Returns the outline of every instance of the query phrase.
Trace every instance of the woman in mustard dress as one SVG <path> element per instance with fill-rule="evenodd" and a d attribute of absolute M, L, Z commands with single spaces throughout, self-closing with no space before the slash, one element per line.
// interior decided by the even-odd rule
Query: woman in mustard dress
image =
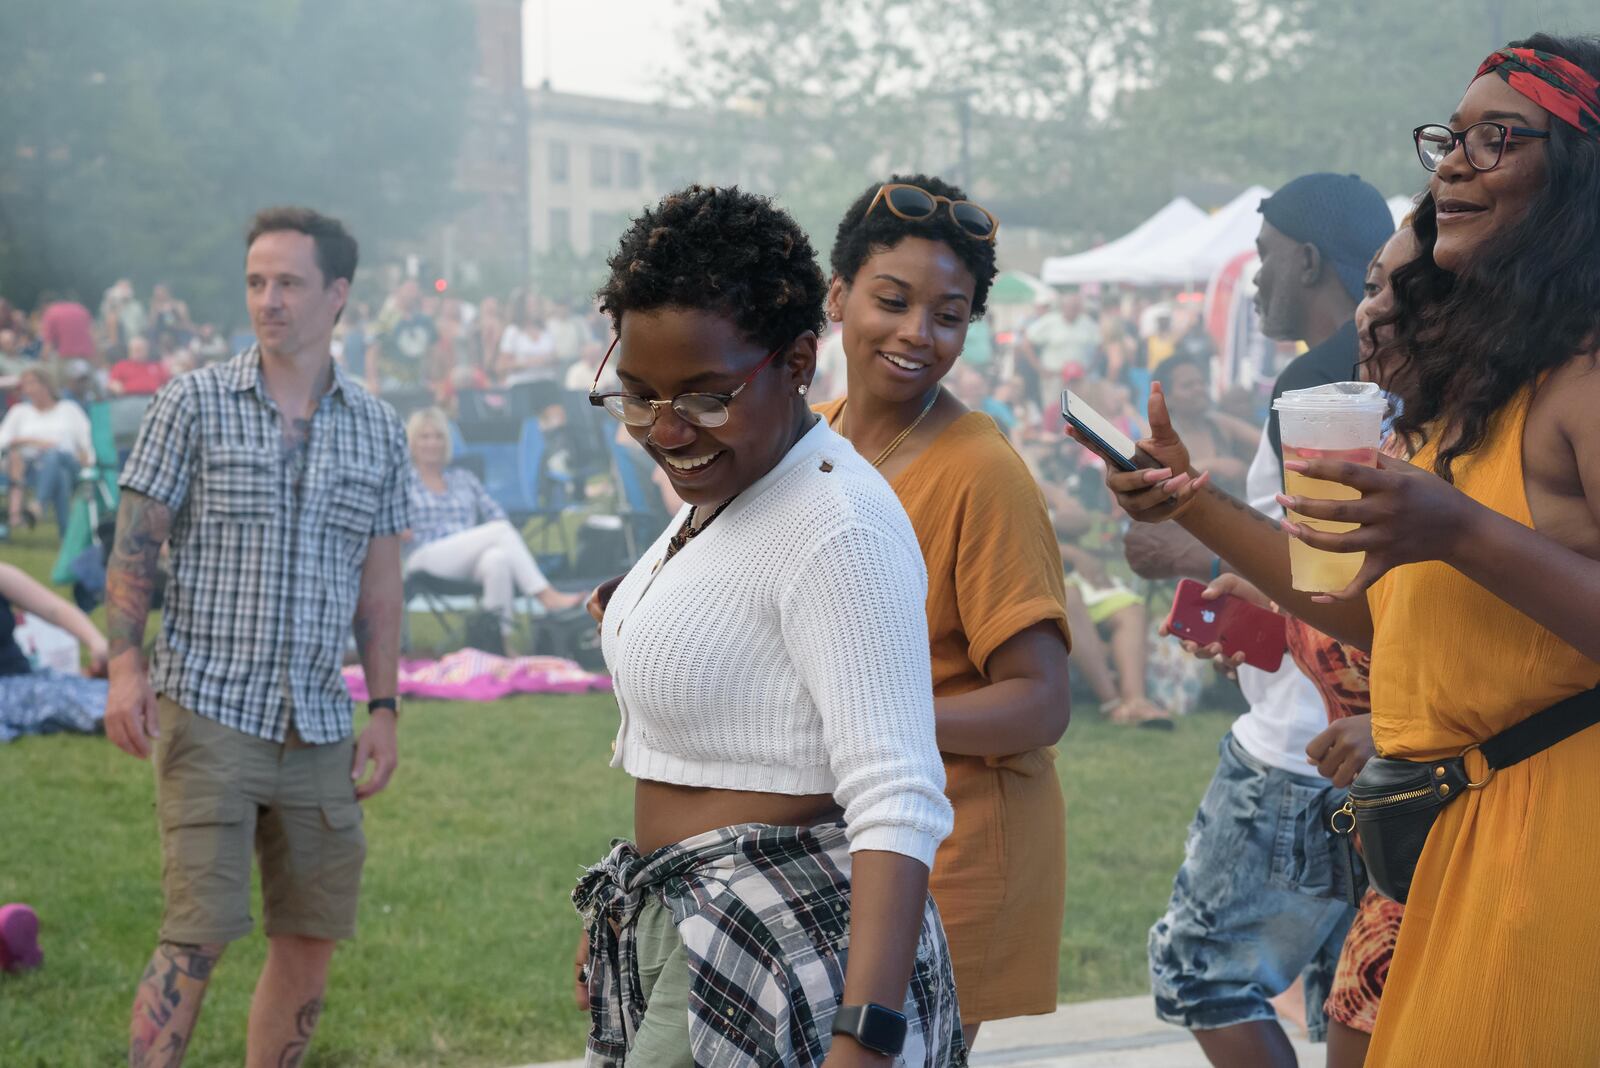
<path fill-rule="evenodd" d="M 1057 546 L 1041 493 L 1024 463 L 989 415 L 969 410 L 939 384 L 960 355 L 969 323 L 983 314 L 994 267 L 995 218 L 944 181 L 919 175 L 870 186 L 844 214 L 833 249 L 828 315 L 842 324 L 849 394 L 818 409 L 887 479 L 911 518 L 929 574 L 928 615 L 937 730 L 955 822 L 935 861 L 930 884 L 950 944 L 963 1025 L 969 1045 L 982 1021 L 1053 1011 L 1057 1003 L 1065 876 L 1065 815 L 1053 748 L 1069 719 L 1065 593 Z"/>
<path fill-rule="evenodd" d="M 1600 40 L 1540 35 L 1495 52 L 1481 65 L 1449 121 L 1417 129 L 1417 148 L 1432 180 L 1413 221 L 1422 255 L 1394 273 L 1393 353 L 1400 359 L 1390 383 L 1405 402 L 1394 426 L 1412 445 L 1412 463 L 1381 457 L 1376 469 L 1317 459 L 1295 469 L 1360 490 L 1353 502 L 1281 497 L 1286 508 L 1306 518 L 1361 524 L 1340 534 L 1286 521 L 1283 531 L 1318 549 L 1367 554 L 1356 580 L 1336 595 L 1311 597 L 1291 590 L 1286 542 L 1275 525 L 1212 488 L 1171 429 L 1159 392 L 1152 396 L 1152 436 L 1141 444 L 1164 468 L 1107 477 L 1129 514 L 1148 522 L 1173 517 L 1288 610 L 1334 637 L 1371 651 L 1372 738 L 1381 756 L 1418 761 L 1459 755 L 1558 702 L 1600 683 L 1600 357 Z M 1589 828 L 1600 803 L 1600 728 L 1592 726 L 1490 776 L 1479 753 L 1467 754 L 1467 771 L 1481 786 L 1445 807 L 1432 827 L 1414 877 L 1366 1064 L 1380 1068 L 1440 1068 L 1462 1064 L 1552 1066 L 1600 1065 L 1600 930 L 1592 905 L 1600 873 L 1600 844 Z"/>

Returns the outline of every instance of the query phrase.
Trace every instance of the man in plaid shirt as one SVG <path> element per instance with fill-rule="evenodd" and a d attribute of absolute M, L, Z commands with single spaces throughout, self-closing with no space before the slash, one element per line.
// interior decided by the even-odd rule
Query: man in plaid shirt
<path fill-rule="evenodd" d="M 260 212 L 247 239 L 247 303 L 259 343 L 232 360 L 177 378 L 157 394 L 120 481 L 123 491 L 107 584 L 110 683 L 105 720 L 108 738 L 141 760 L 155 752 L 165 909 L 159 944 L 135 996 L 129 1063 L 175 1065 L 182 1060 L 213 967 L 229 942 L 250 933 L 251 852 L 260 858 L 268 952 L 250 1013 L 247 1065 L 299 1064 L 319 1018 L 329 962 L 338 939 L 353 937 L 365 843 L 360 802 L 384 789 L 397 763 L 395 691 L 402 601 L 400 534 L 408 527 L 407 446 L 396 413 L 346 376 L 331 359 L 331 337 L 357 265 L 357 244 L 338 221 L 301 208 Z M 353 739 L 351 702 L 340 675 L 343 652 L 352 629 L 373 700 L 367 727 Z M 143 637 L 162 542 L 170 546 L 170 574 L 154 659 L 144 664 Z"/>

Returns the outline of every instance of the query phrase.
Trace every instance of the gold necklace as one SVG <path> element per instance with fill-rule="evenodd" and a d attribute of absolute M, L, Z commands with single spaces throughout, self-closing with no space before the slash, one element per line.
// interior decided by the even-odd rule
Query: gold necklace
<path fill-rule="evenodd" d="M 892 440 L 889 444 L 872 462 L 872 466 L 878 468 L 890 457 L 909 435 L 915 430 L 931 411 L 939 396 L 939 390 L 936 388 L 927 404 L 916 418 Z M 841 407 L 841 417 L 844 412 Z"/>

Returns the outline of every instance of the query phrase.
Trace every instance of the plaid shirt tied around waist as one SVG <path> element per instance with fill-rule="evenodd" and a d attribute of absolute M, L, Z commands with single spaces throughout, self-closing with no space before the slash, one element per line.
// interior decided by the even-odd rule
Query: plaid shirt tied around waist
<path fill-rule="evenodd" d="M 850 926 L 850 855 L 842 821 L 803 828 L 745 824 L 707 832 L 642 857 L 631 843 L 618 840 L 608 855 L 584 874 L 571 897 L 584 919 L 590 948 L 589 997 L 592 1017 L 586 1064 L 598 1068 L 625 1068 L 628 1049 L 647 1009 L 639 978 L 635 923 L 648 895 L 655 895 L 670 912 L 687 949 L 690 972 L 690 1038 L 695 1064 L 726 1068 L 818 1068 L 830 1046 L 832 1021 L 843 994 Z M 925 902 L 914 970 L 903 1009 L 909 1024 L 904 1052 L 894 1064 L 923 1068 L 967 1065 L 952 970 L 937 910 L 930 895 Z"/>
<path fill-rule="evenodd" d="M 410 525 L 407 487 L 410 461 L 404 433 L 392 407 L 370 395 L 337 368 L 311 419 L 308 444 L 297 455 L 286 454 L 281 414 L 262 382 L 259 350 L 253 347 L 231 360 L 178 377 L 160 391 L 143 420 L 119 485 L 165 505 L 172 511 L 169 579 L 151 673 L 152 687 L 194 712 L 250 735 L 282 743 L 291 722 L 303 739 L 316 745 L 340 741 L 352 732 L 351 700 L 340 673 L 357 601 L 364 562 L 372 538 L 399 534 Z"/>

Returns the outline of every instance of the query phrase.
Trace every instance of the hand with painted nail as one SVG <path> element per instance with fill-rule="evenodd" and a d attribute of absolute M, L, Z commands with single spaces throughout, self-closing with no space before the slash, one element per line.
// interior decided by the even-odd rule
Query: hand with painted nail
<path fill-rule="evenodd" d="M 1136 443 L 1139 450 L 1159 466 L 1126 472 L 1107 467 L 1107 485 L 1116 497 L 1118 505 L 1133 519 L 1140 522 L 1153 523 L 1175 518 L 1194 500 L 1195 495 L 1209 480 L 1210 474 L 1195 472 L 1191 467 L 1188 449 L 1173 428 L 1159 383 L 1152 383 L 1149 406 L 1150 435 Z M 1069 429 L 1069 434 L 1079 441 L 1083 439 Z"/>
<path fill-rule="evenodd" d="M 1273 611 L 1280 611 L 1268 596 L 1237 573 L 1225 572 L 1210 582 L 1201 595 L 1203 600 L 1213 600 L 1224 595 L 1231 595 L 1254 605 Z M 1220 641 L 1204 645 L 1182 638 L 1181 643 L 1184 650 L 1198 659 L 1212 661 L 1217 672 L 1231 679 L 1237 678 L 1237 670 L 1244 662 L 1246 654 L 1241 651 L 1228 657 Z M 1158 633 L 1163 637 L 1171 637 L 1172 633 L 1164 620 L 1158 627 Z"/>
<path fill-rule="evenodd" d="M 1340 553 L 1365 552 L 1365 562 L 1353 581 L 1340 592 L 1312 597 L 1319 602 L 1356 599 L 1389 570 L 1404 564 L 1438 560 L 1449 564 L 1485 509 L 1455 487 L 1430 472 L 1380 452 L 1376 468 L 1342 461 L 1319 459 L 1285 462 L 1285 468 L 1313 479 L 1337 483 L 1357 490 L 1362 496 L 1352 500 L 1329 500 L 1279 494 L 1277 500 L 1285 509 L 1307 519 L 1358 524 L 1355 529 L 1337 533 L 1319 530 L 1285 519 L 1281 525 L 1287 534 L 1314 548 Z"/>

